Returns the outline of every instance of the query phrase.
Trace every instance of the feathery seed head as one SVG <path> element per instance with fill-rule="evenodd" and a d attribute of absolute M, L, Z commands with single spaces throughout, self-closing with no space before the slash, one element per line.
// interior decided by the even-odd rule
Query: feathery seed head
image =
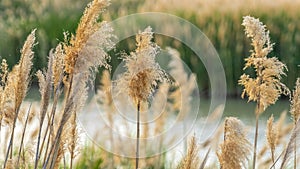
<path fill-rule="evenodd" d="M 76 31 L 76 36 L 71 35 L 69 43 L 65 35 L 66 42 L 64 45 L 64 49 L 66 54 L 65 59 L 65 63 L 64 69 L 67 74 L 72 74 L 75 72 L 81 72 L 83 68 L 84 70 L 93 68 L 100 65 L 101 66 L 109 67 L 105 60 L 110 56 L 103 50 L 112 48 L 113 44 L 110 38 L 114 37 L 111 32 L 112 32 L 112 28 L 106 23 L 98 23 L 99 15 L 109 4 L 109 0 L 95 0 L 89 4 L 85 11 Z"/>
<path fill-rule="evenodd" d="M 284 84 L 280 82 L 282 75 L 286 75 L 284 70 L 287 70 L 287 66 L 274 57 L 268 59 L 267 56 L 272 50 L 273 44 L 270 43 L 269 32 L 266 32 L 265 26 L 257 19 L 249 16 L 245 16 L 243 22 L 242 26 L 245 26 L 245 31 L 247 36 L 251 38 L 254 49 L 251 56 L 245 59 L 246 63 L 244 69 L 251 67 L 253 67 L 256 73 L 256 77 L 251 77 L 248 75 L 244 74 L 240 77 L 239 84 L 245 87 L 242 94 L 242 98 L 247 95 L 249 101 L 256 101 L 260 103 L 258 108 L 256 112 L 258 115 L 264 111 L 268 106 L 275 103 L 281 94 L 289 95 L 290 91 Z"/>
<path fill-rule="evenodd" d="M 131 52 L 130 55 L 123 54 L 122 58 L 125 62 L 125 66 L 127 70 L 118 80 L 117 83 L 118 90 L 124 90 L 133 100 L 136 104 L 139 101 L 146 101 L 152 93 L 154 89 L 157 85 L 157 82 L 161 82 L 167 79 L 166 73 L 161 69 L 158 63 L 157 64 L 155 60 L 160 48 L 154 43 L 150 41 L 153 37 L 153 33 L 151 28 L 147 27 L 143 32 L 139 32 L 137 36 L 137 48 L 135 52 Z"/>
<path fill-rule="evenodd" d="M 269 31 L 266 30 L 266 26 L 261 22 L 257 19 L 250 16 L 246 16 L 244 17 L 243 18 L 243 22 L 242 24 L 245 28 L 245 33 L 247 36 L 247 37 L 251 38 L 252 44 L 253 48 L 254 46 L 254 51 L 252 54 L 253 57 L 263 57 L 267 56 L 267 54 L 273 50 L 273 45 L 275 44 L 271 44 L 269 35 Z"/>
<path fill-rule="evenodd" d="M 57 89 L 62 80 L 63 74 L 64 63 L 64 59 L 65 55 L 63 50 L 62 48 L 62 44 L 58 44 L 56 48 L 55 47 L 55 52 L 51 51 L 50 53 L 50 57 L 53 57 L 53 63 L 52 67 L 53 73 L 53 78 L 54 92 Z"/>
<path fill-rule="evenodd" d="M 296 82 L 295 88 L 292 93 L 291 106 L 290 112 L 295 123 L 297 122 L 300 117 L 300 78 L 298 78 Z"/>
<path fill-rule="evenodd" d="M 187 153 L 181 161 L 179 165 L 178 164 L 177 169 L 197 169 L 199 168 L 200 160 L 198 156 L 199 150 L 200 152 L 200 147 L 197 143 L 196 137 L 194 136 L 192 136 L 192 137 L 189 141 Z"/>
<path fill-rule="evenodd" d="M 0 74 L 1 82 L 0 86 L 2 86 L 3 87 L 6 81 L 7 76 L 8 72 L 8 67 L 7 63 L 5 59 L 3 59 L 1 63 L 1 69 L 0 67 L 1 73 Z"/>
<path fill-rule="evenodd" d="M 221 151 L 217 153 L 218 158 L 222 169 L 240 169 L 246 167 L 246 164 L 251 151 L 251 145 L 249 141 L 247 140 L 242 122 L 236 118 L 232 117 L 229 117 L 225 119 L 224 137 L 224 142 L 220 145 Z"/>
<path fill-rule="evenodd" d="M 276 145 L 277 145 L 278 135 L 278 131 L 276 127 L 276 125 L 274 125 L 274 119 L 273 115 L 268 119 L 267 124 L 267 140 L 270 148 L 272 152 L 272 155 L 275 151 Z"/>
<path fill-rule="evenodd" d="M 12 72 L 11 73 L 15 72 L 16 74 L 10 76 L 15 76 L 14 83 L 15 98 L 15 102 L 16 108 L 19 107 L 26 94 L 30 78 L 30 72 L 33 64 L 32 61 L 34 54 L 32 50 L 35 44 L 35 39 L 36 39 L 35 35 L 36 29 L 34 29 L 28 36 L 25 42 L 21 51 L 21 57 L 19 63 L 15 66 L 14 67 Z"/>
<path fill-rule="evenodd" d="M 182 62 L 180 58 L 180 53 L 175 49 L 168 47 L 167 50 L 171 57 L 172 58 L 169 64 L 171 77 L 172 76 L 175 80 L 175 84 L 177 88 L 173 93 L 172 91 L 171 97 L 174 101 L 174 106 L 173 106 L 176 111 L 179 111 L 178 118 L 178 120 L 182 120 L 189 113 L 191 106 L 189 102 L 190 102 L 191 95 L 196 88 L 196 76 L 195 74 L 191 74 L 189 75 L 186 71 Z"/>

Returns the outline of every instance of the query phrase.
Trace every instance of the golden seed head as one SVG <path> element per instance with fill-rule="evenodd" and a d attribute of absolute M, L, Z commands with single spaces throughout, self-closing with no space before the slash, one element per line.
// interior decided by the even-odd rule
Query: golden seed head
<path fill-rule="evenodd" d="M 256 77 L 250 77 L 249 75 L 243 74 L 240 78 L 238 83 L 244 87 L 242 98 L 247 95 L 249 101 L 259 101 L 259 106 L 256 112 L 258 115 L 264 111 L 268 106 L 275 103 L 281 94 L 289 95 L 290 91 L 284 84 L 280 82 L 281 79 L 287 69 L 286 65 L 281 62 L 275 57 L 267 58 L 267 56 L 273 49 L 273 44 L 270 43 L 269 32 L 265 30 L 265 26 L 259 20 L 249 16 L 245 16 L 243 22 L 242 26 L 245 26 L 245 32 L 247 36 L 251 38 L 254 49 L 250 57 L 245 59 L 246 63 L 245 64 L 244 70 L 248 68 L 253 67 L 256 73 Z"/>
<path fill-rule="evenodd" d="M 220 146 L 221 150 L 217 154 L 220 164 L 222 167 L 222 169 L 238 169 L 245 168 L 251 151 L 251 145 L 249 141 L 247 140 L 242 122 L 236 118 L 232 117 L 228 117 L 225 119 L 224 136 L 224 141 Z"/>
<path fill-rule="evenodd" d="M 157 84 L 157 82 L 162 82 L 167 78 L 165 73 L 156 62 L 155 58 L 159 51 L 159 47 L 154 43 L 150 41 L 153 37 L 153 33 L 151 28 L 147 27 L 144 32 L 140 32 L 137 36 L 137 48 L 135 52 L 130 53 L 130 55 L 124 54 L 122 57 L 125 62 L 125 66 L 127 70 L 117 81 L 117 86 L 118 90 L 127 92 L 136 104 L 139 101 L 143 102 L 148 100 Z"/>
<path fill-rule="evenodd" d="M 297 121 L 300 117 L 300 78 L 298 78 L 296 82 L 295 88 L 292 93 L 291 106 L 290 112 L 292 116 L 295 123 L 297 122 Z"/>
<path fill-rule="evenodd" d="M 266 134 L 267 136 L 267 140 L 270 148 L 272 152 L 272 153 L 276 151 L 275 150 L 278 138 L 278 131 L 276 127 L 276 125 L 274 125 L 274 119 L 273 115 L 268 119 L 267 124 L 267 130 Z"/>

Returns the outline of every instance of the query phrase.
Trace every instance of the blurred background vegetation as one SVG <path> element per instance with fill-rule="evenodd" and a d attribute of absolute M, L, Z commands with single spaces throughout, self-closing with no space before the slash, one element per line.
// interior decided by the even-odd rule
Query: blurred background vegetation
<path fill-rule="evenodd" d="M 209 38 L 219 54 L 225 70 L 227 82 L 227 90 L 228 96 L 235 97 L 240 95 L 242 88 L 237 82 L 242 72 L 245 57 L 249 56 L 250 42 L 244 35 L 243 27 L 241 26 L 242 16 L 249 15 L 260 18 L 270 31 L 271 41 L 275 43 L 274 50 L 270 56 L 277 56 L 280 60 L 286 64 L 289 70 L 286 77 L 283 79 L 285 84 L 292 88 L 299 73 L 300 57 L 298 56 L 300 53 L 300 0 L 246 0 L 242 1 L 238 0 L 158 0 L 154 1 L 136 0 L 111 0 L 111 5 L 103 16 L 103 18 L 109 21 L 125 15 L 141 12 L 150 12 L 150 11 L 170 13 L 186 19 L 196 25 Z M 1 58 L 5 58 L 10 66 L 14 65 L 18 60 L 20 55 L 19 52 L 27 35 L 32 29 L 37 28 L 37 38 L 38 44 L 35 48 L 34 70 L 40 69 L 45 67 L 49 50 L 55 47 L 58 42 L 63 40 L 63 31 L 74 33 L 85 6 L 89 0 L 0 0 L 0 54 Z M 195 57 L 193 53 L 189 48 L 177 41 L 171 40 L 167 37 L 160 36 L 156 38 L 161 46 L 171 45 L 179 50 L 185 63 L 197 74 L 200 91 L 204 92 L 209 90 L 208 78 L 205 69 L 200 60 L 194 59 Z M 123 49 L 128 49 L 133 48 L 125 41 L 117 45 Z M 114 60 L 111 63 L 116 64 L 119 62 Z"/>

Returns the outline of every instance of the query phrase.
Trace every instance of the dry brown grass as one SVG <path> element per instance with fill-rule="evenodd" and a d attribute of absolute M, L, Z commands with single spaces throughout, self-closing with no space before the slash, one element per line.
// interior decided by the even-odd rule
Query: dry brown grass
<path fill-rule="evenodd" d="M 110 3 L 106 0 L 94 0 L 87 7 L 79 23 L 76 33 L 69 37 L 66 32 L 65 43 L 59 43 L 55 49 L 50 51 L 47 70 L 35 72 L 38 77 L 41 97 L 38 111 L 26 105 L 22 106 L 31 78 L 32 61 L 34 53 L 32 48 L 36 45 L 34 29 L 28 37 L 22 49 L 19 63 L 9 72 L 6 60 L 2 60 L 0 76 L 0 126 L 10 126 L 5 142 L 8 146 L 4 149 L 6 156 L 3 168 L 59 168 L 61 165 L 75 167 L 75 159 L 80 151 L 80 131 L 76 120 L 77 114 L 84 105 L 87 98 L 88 83 L 95 78 L 93 74 L 100 67 L 111 68 L 107 61 L 110 57 L 107 52 L 114 47 L 112 28 L 105 22 L 99 23 L 99 16 Z M 173 58 L 169 66 L 176 82 L 172 85 L 160 82 L 169 82 L 166 74 L 154 60 L 160 50 L 157 44 L 152 41 L 154 33 L 149 26 L 143 32 L 139 32 L 136 37 L 136 50 L 127 55 L 122 55 L 127 70 L 116 82 L 120 92 L 126 91 L 137 107 L 137 131 L 136 168 L 138 168 L 139 148 L 139 115 L 141 106 L 153 95 L 155 89 L 159 88 L 154 97 L 153 108 L 149 111 L 160 117 L 151 129 L 149 125 L 144 126 L 141 137 L 148 138 L 153 133 L 157 135 L 163 133 L 169 114 L 178 111 L 177 120 L 181 121 L 190 111 L 189 99 L 194 91 L 196 78 L 194 74 L 188 75 L 179 61 L 180 55 L 176 50 L 168 48 L 168 52 Z M 280 81 L 287 67 L 276 58 L 268 58 L 267 56 L 273 49 L 273 45 L 270 41 L 269 34 L 264 25 L 257 19 L 250 17 L 244 17 L 243 25 L 247 36 L 251 38 L 253 49 L 251 56 L 246 59 L 245 69 L 252 67 L 255 71 L 256 77 L 244 74 L 239 82 L 244 88 L 243 96 L 248 96 L 249 101 L 257 101 L 256 118 L 256 129 L 255 146 L 257 141 L 258 116 L 269 106 L 275 103 L 281 94 L 289 94 L 289 90 Z M 222 169 L 231 169 L 246 168 L 248 163 L 251 145 L 247 138 L 241 121 L 236 118 L 227 117 L 224 124 L 224 140 L 221 144 L 217 156 Z M 291 125 L 284 125 L 285 114 L 283 114 L 275 125 L 273 115 L 267 122 L 267 139 L 271 152 L 271 160 L 267 159 L 261 164 L 268 165 L 276 162 L 276 149 L 285 143 L 284 139 L 291 129 Z M 299 116 L 299 80 L 297 80 L 291 103 L 291 112 L 294 122 L 294 129 L 282 160 L 281 168 L 286 167 L 294 153 L 294 168 L 297 163 L 297 151 L 300 127 Z M 114 120 L 115 107 L 111 91 L 112 82 L 109 71 L 103 71 L 100 90 L 98 94 L 100 104 L 104 109 L 108 117 L 111 126 L 117 125 Z M 200 147 L 197 143 L 196 138 L 192 137 L 188 145 L 187 153 L 181 161 L 178 167 L 183 169 L 204 168 L 210 151 L 209 149 L 201 165 L 199 155 Z M 159 168 L 164 165 L 163 154 L 157 157 L 143 160 L 142 167 L 150 166 Z M 101 155 L 107 167 L 116 167 L 123 162 L 120 157 L 116 158 L 111 155 Z M 216 132 L 213 138 L 206 141 L 204 147 L 211 147 L 218 143 L 219 137 L 223 130 L 221 126 Z M 14 141 L 16 124 L 21 124 L 21 140 Z M 158 141 L 158 148 L 162 152 L 165 137 Z M 116 140 L 110 135 L 113 149 L 124 145 L 115 145 Z M 57 104 L 63 90 L 64 94 L 62 105 Z M 268 148 L 262 148 L 259 156 L 265 155 Z M 217 119 L 212 115 L 208 120 L 213 122 Z M 216 109 L 216 117 L 220 117 L 220 110 Z M 256 145 L 254 151 L 254 168 L 256 157 Z M 27 129 L 30 125 L 34 126 L 34 130 Z M 144 114 L 143 118 L 147 119 L 149 114 Z M 195 2 L 205 7 L 205 3 Z M 18 148 L 16 157 L 13 152 Z M 133 161 L 129 160 L 128 165 L 132 165 Z M 280 4 L 288 6 L 281 0 Z M 61 163 L 70 159 L 66 164 Z M 171 1 L 177 5 L 178 1 Z M 226 31 L 220 33 L 221 37 Z M 220 1 L 216 0 L 211 5 Z M 33 125 L 38 121 L 38 126 Z M 237 6 L 243 5 L 239 2 Z"/>

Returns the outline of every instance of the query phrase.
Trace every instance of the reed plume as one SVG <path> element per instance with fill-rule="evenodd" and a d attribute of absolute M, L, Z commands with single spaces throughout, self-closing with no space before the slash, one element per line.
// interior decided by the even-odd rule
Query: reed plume
<path fill-rule="evenodd" d="M 293 156 L 294 154 L 294 149 L 295 147 L 299 147 L 300 145 L 295 145 L 300 143 L 300 134 L 299 136 L 300 130 L 300 119 L 299 119 L 294 127 L 294 128 L 290 137 L 289 142 L 285 151 L 281 165 L 280 169 L 282 169 L 286 168 L 289 162 Z"/>
<path fill-rule="evenodd" d="M 40 116 L 39 131 L 37 140 L 36 157 L 35 162 L 35 166 L 34 168 L 36 169 L 38 165 L 39 158 L 40 144 L 42 131 L 44 120 L 45 119 L 49 104 L 51 95 L 53 79 L 52 80 L 53 74 L 52 66 L 53 62 L 53 57 L 50 51 L 50 54 L 48 64 L 48 68 L 46 73 L 41 72 L 43 71 L 38 71 L 36 74 L 39 80 L 39 87 L 41 96 L 41 100 L 40 105 L 41 103 L 40 110 Z M 43 148 L 43 143 L 42 146 L 41 148 Z M 47 134 L 48 133 L 44 134 L 47 135 Z"/>
<path fill-rule="evenodd" d="M 64 65 L 65 55 L 64 53 L 62 44 L 61 43 L 57 45 L 55 49 L 55 52 L 50 52 L 50 57 L 54 58 L 53 59 L 53 63 L 52 67 L 53 75 L 52 80 L 53 78 L 53 86 L 55 94 L 59 88 L 62 81 L 63 76 L 64 72 Z"/>
<path fill-rule="evenodd" d="M 125 63 L 126 72 L 119 77 L 117 81 L 117 89 L 121 92 L 127 93 L 132 99 L 134 103 L 137 107 L 137 128 L 136 163 L 136 168 L 138 168 L 139 150 L 140 124 L 140 111 L 141 103 L 146 102 L 151 95 L 158 83 L 164 81 L 167 77 L 165 73 L 160 67 L 158 63 L 156 63 L 155 58 L 159 52 L 160 49 L 158 45 L 151 41 L 153 37 L 152 27 L 147 27 L 143 32 L 139 32 L 136 36 L 136 45 L 137 47 L 135 51 L 130 53 L 130 55 L 123 54 L 122 58 Z"/>
<path fill-rule="evenodd" d="M 296 82 L 295 88 L 292 93 L 291 107 L 290 112 L 292 116 L 292 118 L 295 124 L 296 124 L 298 120 L 300 117 L 300 78 L 298 78 Z"/>
<path fill-rule="evenodd" d="M 10 95 L 12 95 L 8 98 L 10 98 L 13 104 L 13 113 L 12 130 L 8 147 L 4 163 L 4 168 L 5 168 L 8 157 L 12 160 L 13 151 L 13 147 L 14 131 L 20 108 L 22 102 L 25 97 L 30 79 L 30 72 L 33 64 L 32 61 L 34 54 L 32 50 L 35 44 L 35 30 L 36 32 L 35 28 L 28 36 L 25 42 L 21 51 L 21 56 L 20 60 L 18 64 L 14 66 L 12 71 L 8 73 L 7 86 L 8 90 L 11 91 Z"/>
<path fill-rule="evenodd" d="M 183 158 L 177 167 L 177 169 L 198 169 L 200 165 L 200 160 L 198 155 L 199 153 L 200 147 L 197 143 L 196 138 L 195 136 L 192 136 L 189 142 L 188 147 L 187 153 Z"/>
<path fill-rule="evenodd" d="M 291 107 L 290 112 L 292 116 L 292 118 L 294 122 L 294 125 L 295 127 L 297 122 L 300 118 L 300 78 L 298 78 L 296 82 L 295 88 L 292 93 Z M 294 169 L 298 168 L 297 167 L 297 145 L 296 140 L 297 142 L 296 138 L 295 141 L 294 146 L 295 144 L 294 151 Z"/>
<path fill-rule="evenodd" d="M 2 121 L 4 117 L 4 110 L 5 106 L 4 108 L 6 101 L 6 93 L 8 92 L 5 92 L 5 87 L 7 79 L 8 71 L 8 67 L 7 63 L 5 59 L 3 59 L 1 63 L 0 72 L 0 77 L 1 81 L 0 82 L 0 135 L 1 133 Z"/>
<path fill-rule="evenodd" d="M 80 150 L 80 139 L 79 137 L 80 131 L 78 126 L 77 123 L 76 113 L 73 113 L 71 117 L 71 119 L 68 124 L 70 124 L 69 125 L 66 131 L 67 131 L 66 142 L 67 148 L 70 154 L 70 168 L 72 169 L 73 167 L 75 157 L 79 154 Z"/>
<path fill-rule="evenodd" d="M 247 140 L 242 122 L 236 118 L 232 117 L 228 117 L 225 119 L 224 130 L 224 141 L 220 146 L 221 151 L 217 153 L 218 158 L 222 169 L 241 169 L 246 167 L 247 166 L 247 162 L 249 159 L 249 155 L 251 151 L 251 145 L 249 141 Z"/>
<path fill-rule="evenodd" d="M 65 37 L 66 41 L 64 46 L 65 54 L 66 52 L 65 61 L 65 72 L 71 76 L 74 72 L 78 73 L 83 68 L 87 69 L 92 67 L 105 66 L 107 69 L 109 66 L 106 61 L 110 56 L 103 50 L 110 49 L 114 44 L 109 40 L 114 36 L 112 33 L 112 28 L 105 22 L 98 23 L 99 16 L 109 4 L 109 0 L 95 0 L 88 4 L 80 21 L 78 27 L 76 31 L 76 35 L 71 35 L 70 39 L 69 41 L 67 36 Z M 77 67 L 77 70 L 74 68 Z"/>
<path fill-rule="evenodd" d="M 183 120 L 185 116 L 189 113 L 190 109 L 190 101 L 192 92 L 196 89 L 195 83 L 196 79 L 196 75 L 194 74 L 189 75 L 185 70 L 184 66 L 181 61 L 180 57 L 180 53 L 175 49 L 168 47 L 167 50 L 171 57 L 172 58 L 168 66 L 170 67 L 170 74 L 175 80 L 175 84 L 178 88 L 176 91 L 171 94 L 171 99 L 175 100 L 174 101 L 174 109 L 175 109 L 180 112 L 179 113 L 178 118 L 179 121 Z"/>
<path fill-rule="evenodd" d="M 257 102 L 255 113 L 256 119 L 256 126 L 254 144 L 253 164 L 253 168 L 255 168 L 256 158 L 256 154 L 258 131 L 258 120 L 261 113 L 263 113 L 268 106 L 275 103 L 278 99 L 281 94 L 289 95 L 289 89 L 282 83 L 280 81 L 283 75 L 286 75 L 284 71 L 287 70 L 286 65 L 279 61 L 276 57 L 268 58 L 267 56 L 273 49 L 274 44 L 270 42 L 269 31 L 266 30 L 266 26 L 261 22 L 259 20 L 249 16 L 244 16 L 242 25 L 245 27 L 245 32 L 246 36 L 250 38 L 252 42 L 251 43 L 253 50 L 251 50 L 251 56 L 245 59 L 246 63 L 245 64 L 244 70 L 248 68 L 253 67 L 257 76 L 253 77 L 249 75 L 244 74 L 240 77 L 239 84 L 245 87 L 242 94 L 242 99 L 246 94 L 248 97 L 248 101 L 253 101 Z"/>
<path fill-rule="evenodd" d="M 173 101 L 173 107 L 175 111 L 179 111 L 177 117 L 178 121 L 183 121 L 190 111 L 191 107 L 190 102 L 192 98 L 191 96 L 193 92 L 196 88 L 196 75 L 194 74 L 190 74 L 190 75 L 186 72 L 183 64 L 180 58 L 180 53 L 175 49 L 168 47 L 167 50 L 171 57 L 172 58 L 168 66 L 170 69 L 170 74 L 174 79 L 174 85 L 177 89 L 173 92 L 171 93 L 170 97 Z M 184 145 L 184 149 L 187 150 L 187 141 L 185 138 Z M 186 127 L 185 123 L 183 123 L 183 133 L 185 133 Z"/>
<path fill-rule="evenodd" d="M 41 155 L 43 148 L 44 143 L 46 142 L 45 153 L 44 158 L 48 157 L 47 156 L 48 151 L 50 142 L 50 140 L 53 141 L 54 133 L 54 123 L 56 115 L 56 111 L 58 102 L 58 98 L 60 97 L 61 93 L 61 84 L 63 80 L 64 72 L 64 59 L 65 55 L 60 42 L 56 47 L 54 52 L 52 49 L 48 57 L 53 59 L 51 67 L 52 71 L 53 91 L 53 101 L 50 114 L 48 118 L 49 119 L 40 150 L 39 156 L 41 156 Z M 47 136 L 49 138 L 46 140 Z M 49 67 L 48 70 L 50 69 Z M 45 158 L 44 161 L 45 163 Z"/>
<path fill-rule="evenodd" d="M 274 119 L 273 115 L 268 119 L 267 124 L 267 133 L 266 131 L 267 139 L 268 143 L 271 150 L 271 157 L 273 164 L 275 161 L 275 149 L 277 144 L 278 136 L 278 131 L 276 127 L 276 125 L 274 125 Z"/>
<path fill-rule="evenodd" d="M 110 25 L 105 22 L 98 23 L 99 15 L 109 5 L 109 1 L 105 0 L 93 0 L 87 7 L 80 21 L 75 35 L 71 35 L 70 40 L 67 33 L 65 35 L 65 41 L 63 49 L 65 54 L 63 64 L 64 62 L 64 70 L 65 74 L 64 83 L 67 88 L 65 96 L 65 104 L 62 117 L 59 123 L 59 127 L 56 133 L 55 139 L 48 154 L 44 166 L 45 168 L 50 160 L 50 168 L 54 167 L 58 153 L 62 132 L 65 125 L 73 113 L 77 113 L 83 106 L 87 97 L 87 91 L 89 88 L 89 82 L 93 81 L 95 77 L 93 73 L 97 70 L 99 66 L 103 66 L 109 68 L 107 61 L 110 57 L 106 52 L 114 47 L 113 38 L 116 38 L 112 33 L 113 30 Z"/>

